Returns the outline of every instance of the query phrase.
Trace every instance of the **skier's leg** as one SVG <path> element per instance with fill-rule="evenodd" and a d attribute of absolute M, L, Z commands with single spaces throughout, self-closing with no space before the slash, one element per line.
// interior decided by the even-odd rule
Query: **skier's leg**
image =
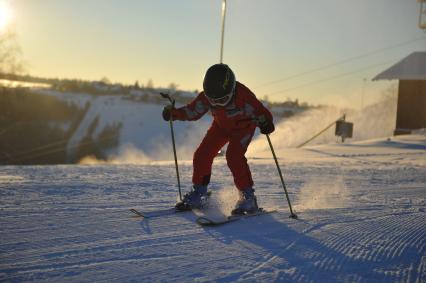
<path fill-rule="evenodd" d="M 185 195 L 182 201 L 176 204 L 176 210 L 187 210 L 195 208 L 199 208 L 203 206 L 207 200 L 207 186 L 210 180 L 212 164 L 215 156 L 217 156 L 218 152 L 223 146 L 227 142 L 227 138 L 217 126 L 214 122 L 207 132 L 206 135 L 194 154 L 193 163 L 193 190 L 186 194 Z"/>
<path fill-rule="evenodd" d="M 197 149 L 194 154 L 193 159 L 193 176 L 192 180 L 194 185 L 202 185 L 207 186 L 210 181 L 213 160 L 217 155 L 220 149 L 228 142 L 228 138 L 218 126 L 213 122 L 213 123 L 207 132 L 206 135 Z"/>
<path fill-rule="evenodd" d="M 236 134 L 231 139 L 227 151 L 227 163 L 233 175 L 235 184 L 239 191 L 240 196 L 231 214 L 237 214 L 252 213 L 258 210 L 257 200 L 254 194 L 253 183 L 250 170 L 245 157 L 245 153 L 255 131 L 251 130 Z"/>
<path fill-rule="evenodd" d="M 253 182 L 249 166 L 248 166 L 246 157 L 245 156 L 246 151 L 249 144 L 250 143 L 254 133 L 254 128 L 252 131 L 251 129 L 246 131 L 233 134 L 230 139 L 226 154 L 227 163 L 232 173 L 234 178 L 234 182 L 237 188 L 242 191 L 253 186 Z"/>

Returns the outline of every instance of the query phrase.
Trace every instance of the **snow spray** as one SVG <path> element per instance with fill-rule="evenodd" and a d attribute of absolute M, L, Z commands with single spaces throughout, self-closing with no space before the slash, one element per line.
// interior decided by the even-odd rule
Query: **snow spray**
<path fill-rule="evenodd" d="M 347 206 L 350 198 L 350 193 L 345 185 L 342 177 L 331 179 L 324 177 L 315 177 L 307 182 L 301 189 L 297 197 L 295 208 L 299 211 L 321 209 L 342 208 Z"/>
<path fill-rule="evenodd" d="M 137 165 L 150 164 L 154 161 L 149 157 L 141 150 L 136 147 L 132 144 L 125 144 L 120 146 L 117 153 L 109 155 L 107 160 L 98 159 L 94 156 L 90 155 L 85 157 L 81 159 L 78 163 L 82 165 L 86 165 L 109 164 L 128 164 Z"/>
<path fill-rule="evenodd" d="M 270 137 L 276 148 L 276 151 L 279 152 L 286 148 L 292 148 L 296 147 L 320 131 L 331 122 L 346 113 L 346 120 L 354 123 L 354 132 L 353 137 L 348 141 L 356 141 L 391 136 L 395 128 L 396 118 L 396 97 L 393 95 L 388 95 L 378 102 L 368 106 L 361 110 L 342 109 L 335 107 L 324 107 L 311 109 L 286 119 L 276 125 L 276 130 Z M 247 152 L 247 156 L 254 157 L 258 154 L 269 150 L 268 145 L 264 140 L 262 136 L 258 136 L 250 145 Z M 333 127 L 332 127 L 307 145 L 313 145 L 335 143 L 339 141 L 339 138 L 335 136 Z"/>

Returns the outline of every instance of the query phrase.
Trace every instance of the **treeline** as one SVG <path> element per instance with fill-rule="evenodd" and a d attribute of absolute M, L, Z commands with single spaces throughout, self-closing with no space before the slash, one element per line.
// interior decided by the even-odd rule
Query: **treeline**
<path fill-rule="evenodd" d="M 190 92 L 180 91 L 177 84 L 172 83 L 166 88 L 155 88 L 151 79 L 144 86 L 137 81 L 133 84 L 129 85 L 118 83 L 113 84 L 109 79 L 105 77 L 98 81 L 90 81 L 78 79 L 52 79 L 35 77 L 27 75 L 23 75 L 0 73 L 0 78 L 5 80 L 49 84 L 51 88 L 61 92 L 78 93 L 85 93 L 95 95 L 116 95 L 121 96 L 125 99 L 131 100 L 136 102 L 162 104 L 166 103 L 160 95 L 160 92 L 166 92 L 173 95 L 178 105 L 189 103 L 198 93 L 198 91 Z M 305 102 L 301 102 L 297 99 L 292 100 L 289 98 L 283 102 L 270 101 L 268 96 L 264 96 L 262 100 L 273 112 L 277 117 L 289 117 L 311 108 L 319 107 L 321 106 L 312 106 Z"/>
<path fill-rule="evenodd" d="M 79 79 L 42 78 L 29 75 L 23 75 L 8 73 L 0 73 L 0 79 L 19 82 L 32 83 L 47 84 L 53 89 L 62 92 L 85 93 L 95 95 L 129 95 L 130 97 L 139 96 L 144 97 L 139 100 L 152 101 L 156 101 L 156 97 L 160 97 L 159 92 L 164 91 L 171 92 L 181 99 L 183 92 L 178 90 L 176 83 L 171 83 L 168 88 L 155 88 L 152 80 L 149 80 L 146 85 L 141 85 L 138 80 L 133 84 L 112 83 L 109 79 L 105 77 L 98 81 L 91 81 Z"/>
<path fill-rule="evenodd" d="M 35 93 L 23 88 L 10 88 L 0 87 L 0 164 L 61 164 L 73 162 L 67 159 L 67 145 L 70 138 L 77 128 L 90 106 L 89 102 L 82 108 L 73 103 L 60 100 L 55 97 Z M 77 159 L 90 154 L 103 158 L 102 152 L 117 144 L 120 126 L 106 127 L 96 140 L 84 140 L 77 146 Z"/>

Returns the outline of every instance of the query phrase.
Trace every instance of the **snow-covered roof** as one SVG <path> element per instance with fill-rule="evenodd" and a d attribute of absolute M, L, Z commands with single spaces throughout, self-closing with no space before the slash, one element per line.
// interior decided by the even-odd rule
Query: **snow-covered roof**
<path fill-rule="evenodd" d="M 389 68 L 374 77 L 373 80 L 391 80 L 395 79 L 402 80 L 426 80 L 426 52 L 414 52 Z"/>

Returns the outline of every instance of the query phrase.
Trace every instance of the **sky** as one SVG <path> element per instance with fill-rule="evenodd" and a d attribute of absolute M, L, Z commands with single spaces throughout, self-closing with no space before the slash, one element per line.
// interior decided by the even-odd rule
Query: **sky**
<path fill-rule="evenodd" d="M 331 104 L 356 107 L 364 106 L 380 98 L 395 82 L 370 80 L 376 75 L 413 52 L 426 50 L 426 33 L 418 27 L 419 13 L 419 3 L 415 0 L 361 0 L 353 1 L 331 0 L 310 1 L 284 0 L 227 0 L 224 51 L 224 60 L 233 70 L 238 80 L 249 87 L 260 98 L 267 98 L 272 101 L 298 100 L 312 104 Z M 221 30 L 221 0 L 0 0 L 7 3 L 13 16 L 5 28 L 0 24 L 1 33 L 7 28 L 15 31 L 26 65 L 27 73 L 37 76 L 99 80 L 105 76 L 113 82 L 146 84 L 150 80 L 158 87 L 166 87 L 172 83 L 184 90 L 201 90 L 204 73 L 209 66 L 219 62 Z"/>

